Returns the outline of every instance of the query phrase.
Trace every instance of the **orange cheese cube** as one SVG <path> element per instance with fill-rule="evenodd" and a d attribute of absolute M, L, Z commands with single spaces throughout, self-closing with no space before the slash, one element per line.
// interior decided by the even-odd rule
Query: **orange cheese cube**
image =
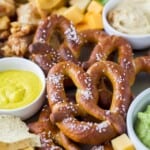
<path fill-rule="evenodd" d="M 71 6 L 76 6 L 80 8 L 82 12 L 86 12 L 85 11 L 87 8 L 91 0 L 70 0 L 69 2 Z"/>
<path fill-rule="evenodd" d="M 90 12 L 87 12 L 84 17 L 81 23 L 77 25 L 77 30 L 78 30 L 81 31 L 79 30 L 92 29 L 103 29 L 103 26 L 101 14 L 94 13 Z"/>
<path fill-rule="evenodd" d="M 79 7 L 75 6 L 72 6 L 68 8 L 62 13 L 64 14 L 61 14 L 70 20 L 75 24 L 76 24 L 82 21 L 84 15 L 83 14 Z"/>

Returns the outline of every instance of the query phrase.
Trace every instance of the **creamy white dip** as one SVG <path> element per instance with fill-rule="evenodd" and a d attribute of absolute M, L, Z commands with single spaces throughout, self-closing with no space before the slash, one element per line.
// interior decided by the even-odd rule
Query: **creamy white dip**
<path fill-rule="evenodd" d="M 113 9 L 108 13 L 108 18 L 109 22 L 113 28 L 114 27 L 117 30 L 124 33 L 133 34 L 149 34 L 150 32 L 150 0 L 120 0 L 121 2 Z"/>

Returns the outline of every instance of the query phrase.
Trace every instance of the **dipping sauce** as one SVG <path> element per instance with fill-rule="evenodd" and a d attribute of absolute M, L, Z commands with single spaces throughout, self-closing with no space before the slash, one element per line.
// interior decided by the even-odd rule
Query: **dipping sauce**
<path fill-rule="evenodd" d="M 113 9 L 108 13 L 108 20 L 111 26 L 117 30 L 123 33 L 139 35 L 144 34 L 150 34 L 150 0 L 121 0 L 119 4 Z"/>
<path fill-rule="evenodd" d="M 137 135 L 144 145 L 146 145 L 149 149 L 150 147 L 150 106 L 149 104 L 144 112 L 139 112 L 137 116 L 137 119 L 135 123 L 135 131 Z"/>
<path fill-rule="evenodd" d="M 12 109 L 19 108 L 28 104 L 34 101 L 39 95 L 42 89 L 42 83 L 38 76 L 32 72 L 20 70 L 9 70 L 5 71 L 1 71 L 0 74 L 0 109 Z"/>

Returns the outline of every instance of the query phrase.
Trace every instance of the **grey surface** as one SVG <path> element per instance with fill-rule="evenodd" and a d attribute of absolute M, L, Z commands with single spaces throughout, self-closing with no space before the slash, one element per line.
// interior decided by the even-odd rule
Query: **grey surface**
<path fill-rule="evenodd" d="M 133 94 L 136 96 L 137 95 L 145 89 L 149 87 L 150 87 L 150 74 L 146 73 L 139 73 L 136 77 L 136 79 L 134 85 L 132 87 Z M 142 50 L 144 51 L 140 50 L 142 51 L 134 51 L 134 57 L 143 56 L 143 55 L 147 55 L 148 51 L 149 50 Z"/>
<path fill-rule="evenodd" d="M 145 73 L 139 73 L 141 74 L 137 75 L 135 82 L 132 88 L 133 93 L 135 96 L 139 94 L 140 92 L 149 87 L 150 87 L 150 75 Z"/>

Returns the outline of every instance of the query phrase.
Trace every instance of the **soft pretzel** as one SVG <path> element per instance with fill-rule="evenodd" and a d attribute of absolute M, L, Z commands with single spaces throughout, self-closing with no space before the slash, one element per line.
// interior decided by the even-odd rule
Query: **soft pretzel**
<path fill-rule="evenodd" d="M 109 79 L 112 84 L 113 92 L 112 98 L 112 102 L 110 106 L 110 112 L 111 112 L 119 114 L 125 118 L 126 116 L 127 111 L 131 101 L 131 92 L 130 87 L 128 83 L 128 81 L 125 75 L 124 74 L 123 70 L 120 66 L 113 62 L 109 61 L 100 61 L 102 62 L 97 62 L 92 65 L 87 71 L 87 72 L 91 77 L 93 81 L 96 86 L 98 85 L 100 79 L 104 76 L 105 76 Z M 88 107 L 93 105 L 93 103 L 90 104 L 92 105 L 88 105 L 83 101 L 79 101 L 79 105 L 81 103 L 82 107 L 85 107 L 88 112 L 93 114 L 92 111 L 94 111 L 94 107 L 95 105 L 92 107 L 93 109 L 87 110 L 90 108 L 86 108 L 86 104 L 87 106 Z M 95 113 L 95 117 L 98 118 L 103 115 L 96 114 L 96 111 Z M 108 113 L 104 111 L 103 114 L 104 114 Z M 77 93 L 78 95 L 78 90 Z"/>
<path fill-rule="evenodd" d="M 133 60 L 132 53 L 132 49 L 129 43 L 124 39 L 118 36 L 114 36 L 114 35 L 111 36 L 99 30 L 86 30 L 79 33 L 82 38 L 83 44 L 89 42 L 95 43 L 95 46 L 91 53 L 91 54 L 88 61 L 83 63 L 83 67 L 86 69 L 90 66 L 95 62 L 105 60 L 107 60 L 110 55 L 111 54 L 115 51 L 118 50 L 118 62 L 123 69 L 124 69 L 126 74 L 129 79 L 130 84 L 133 84 L 135 77 L 134 67 L 132 61 Z"/>
<path fill-rule="evenodd" d="M 34 43 L 37 42 L 45 43 L 49 44 L 53 35 L 56 31 L 60 33 L 62 37 L 63 44 L 67 45 L 67 46 L 70 50 L 73 55 L 73 56 L 78 57 L 79 55 L 79 46 L 80 40 L 78 34 L 75 29 L 75 28 L 71 22 L 69 20 L 62 16 L 54 15 L 52 15 L 48 17 L 43 21 L 42 21 L 37 30 L 34 39 Z"/>
<path fill-rule="evenodd" d="M 47 85 L 47 89 L 49 105 L 52 111 L 51 116 L 51 120 L 53 120 L 61 131 L 67 136 L 74 141 L 85 144 L 100 144 L 124 132 L 125 132 L 125 126 L 124 117 L 130 102 L 130 91 L 128 83 L 126 77 L 125 79 L 121 67 L 110 62 L 103 62 L 94 64 L 91 69 L 87 73 L 83 71 L 83 69 L 71 62 L 60 62 L 51 68 L 48 74 Z M 96 82 L 100 75 L 96 75 L 96 79 L 94 83 L 90 75 L 94 76 L 93 75 L 93 71 L 97 66 L 102 69 L 106 70 L 106 74 L 110 77 L 113 84 L 114 89 L 113 100 L 110 110 L 103 110 L 97 105 L 98 101 L 98 91 L 96 87 Z M 66 96 L 63 83 L 65 76 L 69 76 L 77 87 L 76 100 L 79 103 L 75 104 L 69 102 Z M 84 114 L 89 114 L 95 117 L 99 122 L 92 122 L 80 121 L 76 119 L 76 117 L 86 115 Z M 101 69 L 95 69 L 99 71 L 94 73 L 100 73 L 100 70 Z M 118 83 L 114 82 L 118 79 Z"/>
<path fill-rule="evenodd" d="M 146 72 L 150 73 L 150 56 L 138 56 L 140 57 L 136 57 L 134 60 L 135 71 L 136 73 L 137 74 L 141 72 Z"/>
<path fill-rule="evenodd" d="M 45 19 L 39 26 L 36 32 L 34 39 L 33 44 L 30 45 L 29 50 L 29 51 L 31 55 L 31 59 L 41 66 L 41 67 L 45 72 L 47 74 L 49 70 L 54 64 L 59 62 L 63 60 L 72 61 L 76 63 L 77 63 L 77 58 L 79 55 L 79 43 L 80 41 L 77 33 L 74 27 L 69 20 L 66 19 L 62 16 L 52 15 Z M 62 34 L 63 38 L 62 42 L 55 40 L 56 36 L 57 33 L 55 32 L 58 32 Z"/>
<path fill-rule="evenodd" d="M 103 145 L 97 145 L 92 147 L 90 150 L 113 150 L 112 145 L 109 143 L 107 143 Z"/>
<path fill-rule="evenodd" d="M 79 148 L 66 137 L 56 126 L 52 124 L 49 118 L 50 112 L 49 106 L 47 105 L 45 105 L 41 111 L 39 118 L 37 122 L 31 123 L 28 124 L 30 131 L 40 135 L 42 145 L 41 150 L 55 149 L 56 150 L 63 150 L 62 146 L 63 147 L 67 150 L 79 150 Z"/>
<path fill-rule="evenodd" d="M 63 60 L 61 58 L 60 56 L 56 51 L 55 49 L 51 47 L 47 44 L 46 43 L 44 44 L 40 43 L 36 43 L 34 44 L 33 44 L 29 46 L 29 50 L 32 55 L 30 56 L 30 60 L 31 59 L 35 62 L 42 68 L 45 73 L 46 74 L 47 74 L 50 68 L 55 64 Z"/>

